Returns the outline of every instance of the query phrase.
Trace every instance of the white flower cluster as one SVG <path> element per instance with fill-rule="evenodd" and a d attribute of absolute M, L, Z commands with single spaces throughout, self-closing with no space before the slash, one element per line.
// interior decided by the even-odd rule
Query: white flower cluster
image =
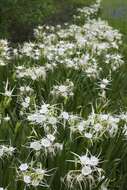
<path fill-rule="evenodd" d="M 7 81 L 4 88 L 4 93 L 0 93 L 0 94 L 4 96 L 9 97 L 14 96 L 12 95 L 14 88 L 12 89 L 9 88 L 9 81 L 7 79 Z"/>
<path fill-rule="evenodd" d="M 23 67 L 19 66 L 21 67 L 17 67 L 17 72 L 16 70 L 17 74 L 17 78 L 29 78 L 33 80 L 37 80 L 37 79 L 41 78 L 45 80 L 46 76 L 46 70 L 44 66 L 30 68 L 26 68 L 22 66 Z"/>
<path fill-rule="evenodd" d="M 100 86 L 100 89 L 105 90 L 109 84 L 111 82 L 109 80 L 105 78 L 106 79 L 102 79 L 99 86 Z"/>
<path fill-rule="evenodd" d="M 8 60 L 10 60 L 10 48 L 9 48 L 7 40 L 5 40 L 1 39 L 0 42 L 0 66 L 3 66 L 7 64 Z"/>
<path fill-rule="evenodd" d="M 0 145 L 0 159 L 3 159 L 5 157 L 12 156 L 15 150 L 15 148 L 11 146 Z"/>
<path fill-rule="evenodd" d="M 20 86 L 20 88 L 19 89 L 21 94 L 25 94 L 33 92 L 33 89 L 29 86 Z"/>
<path fill-rule="evenodd" d="M 68 121 L 70 125 L 71 135 L 76 133 L 77 135 L 77 131 L 82 137 L 92 140 L 95 140 L 101 138 L 101 140 L 103 136 L 108 136 L 112 137 L 117 133 L 119 125 L 120 120 L 119 116 L 115 116 L 108 114 L 99 114 L 91 113 L 88 117 L 87 121 L 81 118 L 72 118 L 68 120 Z"/>
<path fill-rule="evenodd" d="M 100 79 L 99 88 L 101 92 L 100 93 L 100 97 L 104 99 L 106 99 L 106 90 L 108 89 L 108 85 L 109 86 L 111 81 L 106 78 L 105 78 L 101 80 Z"/>
<path fill-rule="evenodd" d="M 90 114 L 86 120 L 79 116 L 67 113 L 68 112 L 62 112 L 60 118 L 62 118 L 67 121 L 65 122 L 67 123 L 63 122 L 63 126 L 68 128 L 69 126 L 70 132 L 70 139 L 75 134 L 79 136 L 80 137 L 93 141 L 93 140 L 97 140 L 101 138 L 101 140 L 104 136 L 113 137 L 115 136 L 119 128 L 120 121 L 122 121 L 121 116 L 122 115 L 117 115 L 105 114 L 103 113 L 97 114 L 93 112 Z M 126 124 L 125 118 L 124 121 Z"/>
<path fill-rule="evenodd" d="M 56 97 L 62 96 L 61 97 L 67 98 L 71 96 L 73 96 L 73 89 L 74 85 L 73 82 L 68 79 L 62 84 L 53 86 L 53 88 L 51 92 L 52 95 Z"/>
<path fill-rule="evenodd" d="M 35 151 L 41 151 L 45 153 L 47 156 L 47 153 L 50 153 L 51 155 L 55 155 L 56 152 L 61 150 L 63 149 L 63 145 L 61 143 L 55 142 L 55 136 L 51 134 L 49 134 L 45 137 L 44 137 L 41 139 L 37 141 L 34 141 L 30 143 L 30 147 L 29 148 L 34 150 Z"/>
<path fill-rule="evenodd" d="M 101 0 L 97 0 L 96 3 L 88 7 L 80 8 L 79 7 L 78 12 L 81 14 L 75 18 L 81 19 L 81 16 L 87 18 L 85 19 L 89 19 L 94 16 L 97 16 L 98 12 L 99 12 Z"/>
<path fill-rule="evenodd" d="M 40 52 L 38 48 L 37 48 L 35 43 L 29 42 L 31 43 L 25 42 L 21 50 L 20 49 L 21 53 L 20 51 L 22 57 L 23 56 L 29 57 L 33 59 L 38 60 L 40 56 Z"/>
<path fill-rule="evenodd" d="M 52 106 L 48 104 L 42 104 L 40 108 L 41 109 L 36 110 L 35 113 L 29 114 L 27 118 L 27 120 L 35 124 L 38 124 L 46 130 L 44 131 L 48 131 L 46 132 L 48 133 L 52 132 L 52 129 L 56 130 L 56 125 L 58 121 L 57 120 L 57 110 L 55 105 L 53 106 Z"/>
<path fill-rule="evenodd" d="M 123 65 L 124 62 L 122 56 L 119 54 L 109 54 L 108 52 L 105 56 L 105 63 L 109 64 L 113 63 L 114 61 L 114 65 L 112 64 L 112 69 L 115 70 L 118 68 L 119 68 L 119 66 Z"/>
<path fill-rule="evenodd" d="M 39 163 L 39 167 L 33 168 L 32 166 L 28 166 L 31 164 L 28 165 L 27 163 L 22 163 L 19 167 L 18 171 L 17 169 L 18 177 L 18 178 L 22 180 L 27 186 L 31 186 L 35 187 L 40 186 L 45 187 L 49 187 L 46 181 L 46 178 L 50 176 L 51 171 L 47 171 L 46 169 L 42 169 L 42 165 L 40 164 Z"/>
<path fill-rule="evenodd" d="M 20 104 L 24 107 L 22 108 L 26 108 L 25 109 L 29 107 L 30 103 L 30 97 L 26 96 L 28 97 L 25 97 L 24 101 Z"/>
<path fill-rule="evenodd" d="M 110 137 L 114 137 L 115 136 L 119 128 L 119 124 L 121 120 L 120 115 L 119 116 L 115 115 L 101 113 L 99 114 L 94 113 L 94 112 L 90 114 L 86 120 L 79 116 L 78 115 L 70 114 L 67 112 L 62 111 L 58 115 L 56 106 L 52 106 L 45 104 L 40 107 L 42 108 L 38 110 L 34 113 L 28 115 L 27 120 L 35 124 L 37 124 L 44 128 L 45 133 L 48 134 L 53 133 L 57 133 L 58 127 L 60 124 L 65 130 L 65 128 L 70 130 L 70 138 L 71 140 L 74 134 L 76 134 L 76 136 L 79 136 L 85 139 L 93 141 L 101 138 L 101 139 L 106 136 Z M 33 147 L 35 144 L 35 148 L 32 148 L 36 150 L 36 145 L 38 150 L 42 149 L 42 145 L 43 147 L 50 147 L 54 144 L 52 144 L 52 140 L 46 137 L 40 141 L 36 141 L 32 143 Z M 42 142 L 44 142 L 47 144 L 43 145 L 42 144 Z"/>
<path fill-rule="evenodd" d="M 87 153 L 84 155 L 80 156 L 77 154 L 73 153 L 75 156 L 75 160 L 69 160 L 69 162 L 71 162 L 75 164 L 75 169 L 69 171 L 67 174 L 65 179 L 66 179 L 68 185 L 73 189 L 76 184 L 78 184 L 81 188 L 81 185 L 82 183 L 87 184 L 88 182 L 88 187 L 92 187 L 93 184 L 94 186 L 95 181 L 99 181 L 102 177 L 104 172 L 103 171 L 99 166 L 98 168 L 99 162 L 99 161 L 98 157 L 92 155 L 88 155 L 88 153 Z"/>
<path fill-rule="evenodd" d="M 118 30 L 114 30 L 111 26 L 109 26 L 107 22 L 100 19 L 100 18 L 96 20 L 92 19 L 88 20 L 86 23 L 80 26 L 75 24 L 71 25 L 67 25 L 64 29 L 60 27 L 54 31 L 54 30 L 49 33 L 44 32 L 42 27 L 42 39 L 39 38 L 39 48 L 41 52 L 41 56 L 43 56 L 52 66 L 52 63 L 56 65 L 63 64 L 64 66 L 78 70 L 83 70 L 88 77 L 98 77 L 100 72 L 101 72 L 105 69 L 103 68 L 108 66 L 108 70 L 115 70 L 121 66 L 124 63 L 121 56 L 118 51 L 118 48 L 121 43 L 121 35 Z M 38 32 L 40 35 L 41 30 L 39 26 Z M 99 61 L 103 56 L 103 63 Z M 109 54 L 109 50 L 111 50 L 112 54 Z M 36 31 L 37 33 L 37 28 Z"/>
<path fill-rule="evenodd" d="M 81 25 L 73 24 L 72 25 L 66 24 L 64 28 L 59 25 L 55 27 L 51 26 L 52 27 L 46 26 L 40 26 L 34 30 L 35 38 L 36 38 L 36 42 L 25 43 L 23 47 L 19 50 L 21 54 L 21 57 L 26 56 L 33 59 L 38 60 L 43 59 L 45 66 L 41 66 L 30 68 L 17 68 L 17 78 L 27 77 L 31 77 L 34 81 L 41 76 L 44 78 L 46 77 L 46 70 L 53 70 L 55 66 L 61 64 L 68 68 L 72 68 L 78 70 L 83 70 L 85 74 L 89 77 L 98 77 L 101 72 L 104 71 L 104 67 L 108 66 L 108 70 L 115 70 L 121 66 L 124 63 L 121 56 L 118 51 L 118 48 L 121 43 L 121 35 L 118 30 L 114 29 L 110 26 L 109 26 L 107 22 L 100 19 L 89 19 Z M 94 15 L 98 10 L 100 6 L 100 2 L 97 0 L 96 4 L 89 8 L 79 9 L 79 12 L 85 14 L 84 12 L 89 15 Z M 100 61 L 103 56 L 103 63 Z M 111 54 L 108 53 L 111 49 Z"/>

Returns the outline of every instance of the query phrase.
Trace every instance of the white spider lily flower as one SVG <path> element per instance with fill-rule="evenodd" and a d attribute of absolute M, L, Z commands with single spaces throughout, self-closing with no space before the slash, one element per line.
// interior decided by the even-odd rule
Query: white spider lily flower
<path fill-rule="evenodd" d="M 83 132 L 85 128 L 85 123 L 86 122 L 82 121 L 77 125 L 77 130 L 78 128 L 79 132 Z"/>
<path fill-rule="evenodd" d="M 45 170 L 41 169 L 42 168 L 39 168 L 35 169 L 36 174 L 44 176 L 45 174 Z"/>
<path fill-rule="evenodd" d="M 62 112 L 60 116 L 64 119 L 67 120 L 69 119 L 69 115 L 68 112 Z"/>
<path fill-rule="evenodd" d="M 12 156 L 15 150 L 15 148 L 10 146 L 0 145 L 0 158 L 11 156 Z"/>
<path fill-rule="evenodd" d="M 100 83 L 100 87 L 102 90 L 106 89 L 110 82 L 108 79 L 103 79 Z"/>
<path fill-rule="evenodd" d="M 26 184 L 30 184 L 31 182 L 31 177 L 28 175 L 24 175 L 23 179 Z"/>
<path fill-rule="evenodd" d="M 81 164 L 84 165 L 89 165 L 90 161 L 90 158 L 86 155 L 81 156 L 79 157 L 80 159 Z"/>
<path fill-rule="evenodd" d="M 8 41 L 3 39 L 1 39 L 0 42 L 0 66 L 4 66 L 8 64 L 8 60 L 12 59 L 11 58 L 10 53 L 10 49 L 8 43 Z"/>
<path fill-rule="evenodd" d="M 48 134 L 47 136 L 47 140 L 48 138 L 52 143 L 55 139 L 55 136 L 51 134 Z"/>
<path fill-rule="evenodd" d="M 30 103 L 30 97 L 26 97 L 25 99 L 21 104 L 24 108 L 28 108 Z"/>
<path fill-rule="evenodd" d="M 5 86 L 5 92 L 4 93 L 0 93 L 1 95 L 9 97 L 15 96 L 16 95 L 12 95 L 12 94 L 14 90 L 14 87 L 11 91 L 8 86 L 9 86 L 9 84 L 8 79 Z"/>
<path fill-rule="evenodd" d="M 91 174 L 92 172 L 92 170 L 90 166 L 84 166 L 81 170 L 82 175 L 87 176 Z"/>
<path fill-rule="evenodd" d="M 0 187 L 0 190 L 7 190 L 2 187 Z"/>
<path fill-rule="evenodd" d="M 60 93 L 65 93 L 67 91 L 67 87 L 63 85 L 60 85 L 58 89 L 59 89 Z"/>
<path fill-rule="evenodd" d="M 96 157 L 91 155 L 89 163 L 90 166 L 97 166 L 99 163 L 99 159 Z"/>
<path fill-rule="evenodd" d="M 4 94 L 3 95 L 10 97 L 12 96 L 13 89 L 12 91 L 6 90 Z"/>
<path fill-rule="evenodd" d="M 28 92 L 26 93 L 30 92 L 33 92 L 33 89 L 29 86 L 20 86 L 19 91 L 20 89 L 21 94 L 22 93 Z"/>
<path fill-rule="evenodd" d="M 46 77 L 46 68 L 43 66 L 39 66 L 38 67 L 28 68 L 23 67 L 21 71 L 21 69 L 17 68 L 17 72 L 16 70 L 17 74 L 17 78 L 31 78 L 34 82 L 34 80 L 38 80 L 39 78 L 43 78 L 44 81 Z"/>
<path fill-rule="evenodd" d="M 48 120 L 49 124 L 55 125 L 57 122 L 57 118 L 53 116 L 51 118 L 50 116 Z"/>
<path fill-rule="evenodd" d="M 7 64 L 2 60 L 0 60 L 0 66 L 5 66 Z"/>
<path fill-rule="evenodd" d="M 36 179 L 33 179 L 32 182 L 32 186 L 35 187 L 39 186 L 40 180 Z"/>
<path fill-rule="evenodd" d="M 52 133 L 56 131 L 57 129 L 57 124 L 59 120 L 57 119 L 59 119 L 57 114 L 57 110 L 56 106 L 52 106 L 48 104 L 44 104 L 39 108 L 41 109 L 38 109 L 34 112 L 36 113 L 31 113 L 27 116 L 27 120 L 37 125 L 39 125 L 39 126 L 44 128 L 44 130 L 47 134 L 50 133 L 50 132 L 52 128 Z"/>
<path fill-rule="evenodd" d="M 41 109 L 38 111 L 42 114 L 46 114 L 49 110 L 49 106 L 51 105 L 47 104 L 43 104 L 45 105 L 41 105 Z"/>
<path fill-rule="evenodd" d="M 32 114 L 27 117 L 28 121 L 34 122 L 40 124 L 44 122 L 46 122 L 47 118 L 46 116 L 38 113 L 33 113 L 35 114 Z"/>
<path fill-rule="evenodd" d="M 89 139 L 92 139 L 93 135 L 90 133 L 85 133 L 84 136 Z"/>
<path fill-rule="evenodd" d="M 23 172 L 27 170 L 29 166 L 28 165 L 27 163 L 24 163 L 19 166 L 20 171 L 24 171 Z"/>
<path fill-rule="evenodd" d="M 11 156 L 14 152 L 15 150 L 15 148 L 10 146 L 6 149 L 7 154 Z"/>
<path fill-rule="evenodd" d="M 75 185 L 79 185 L 79 181 L 80 183 L 80 189 L 82 186 L 82 182 L 85 183 L 83 182 L 87 183 L 88 181 L 88 185 L 91 187 L 94 183 L 95 185 L 95 181 L 98 182 L 100 182 L 100 179 L 102 175 L 103 170 L 102 169 L 98 167 L 99 161 L 99 159 L 92 155 L 88 155 L 88 151 L 85 155 L 81 156 L 80 156 L 77 154 L 72 152 L 75 157 L 75 159 L 73 160 L 68 160 L 69 162 L 73 162 L 74 164 L 74 168 L 68 172 L 64 179 L 66 179 L 68 184 L 75 187 Z"/>
<path fill-rule="evenodd" d="M 86 166 L 90 166 L 92 170 L 92 167 L 97 167 L 99 163 L 99 159 L 95 156 L 92 155 L 88 156 L 88 154 L 87 154 L 80 156 L 74 153 L 73 153 L 77 158 L 78 156 L 79 162 L 83 167 Z"/>
<path fill-rule="evenodd" d="M 98 123 L 94 125 L 94 128 L 96 132 L 98 132 L 102 130 L 103 130 L 103 126 L 99 123 Z"/>
<path fill-rule="evenodd" d="M 47 138 L 42 138 L 41 141 L 41 145 L 46 148 L 50 147 L 51 145 L 52 147 L 52 144 L 51 140 L 50 140 Z"/>
<path fill-rule="evenodd" d="M 30 144 L 30 148 L 36 150 L 37 151 L 41 150 L 42 146 L 40 142 L 41 141 L 34 141 L 36 142 L 31 142 Z"/>
<path fill-rule="evenodd" d="M 63 151 L 61 150 L 63 150 L 63 144 L 59 143 L 55 143 L 54 146 L 56 149 L 57 150 Z"/>
<path fill-rule="evenodd" d="M 47 181 L 47 177 L 50 177 L 52 175 L 51 171 L 52 173 L 54 169 L 49 170 L 45 169 L 42 169 L 42 164 L 40 163 L 38 163 L 39 167 L 35 167 L 34 169 L 33 165 L 33 163 L 32 161 L 29 165 L 32 166 L 27 168 L 28 165 L 25 165 L 27 163 L 23 163 L 25 164 L 23 165 L 20 165 L 19 171 L 17 173 L 19 179 L 23 181 L 24 181 L 24 183 L 30 187 L 31 186 L 35 187 L 40 186 L 48 187 Z"/>
<path fill-rule="evenodd" d="M 56 96 L 57 96 L 66 97 L 64 98 L 71 96 L 73 96 L 73 89 L 74 85 L 73 82 L 68 79 L 64 82 L 64 83 L 59 85 L 55 85 L 52 90 L 51 93 L 52 94 Z"/>
<path fill-rule="evenodd" d="M 5 122 L 6 120 L 6 122 L 10 121 L 11 118 L 8 116 L 7 116 L 3 118 Z"/>

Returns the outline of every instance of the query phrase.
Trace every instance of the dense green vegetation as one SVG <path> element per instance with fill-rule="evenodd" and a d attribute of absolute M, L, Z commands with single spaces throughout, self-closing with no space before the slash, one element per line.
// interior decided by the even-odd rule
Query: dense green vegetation
<path fill-rule="evenodd" d="M 6 38 L 11 40 L 12 41 L 16 42 L 20 42 L 31 39 L 33 35 L 33 28 L 36 26 L 44 24 L 44 23 L 49 24 L 53 24 L 65 22 L 70 18 L 70 19 L 77 7 L 81 7 L 82 6 L 87 5 L 93 1 L 94 0 L 59 0 L 8 0 L 0 0 L 0 38 Z"/>
<path fill-rule="evenodd" d="M 7 38 L 15 42 L 20 42 L 24 41 L 29 40 L 33 37 L 33 28 L 40 24 L 40 25 L 45 24 L 56 24 L 60 23 L 60 24 L 69 20 L 71 20 L 72 16 L 75 11 L 77 7 L 81 7 L 87 5 L 88 5 L 94 0 L 60 0 L 62 1 L 56 0 L 45 0 L 47 1 L 39 0 L 6 0 L 1 0 L 0 3 L 0 38 Z M 107 19 L 110 24 L 116 28 L 120 29 L 121 32 L 127 36 L 127 1 L 125 0 L 103 0 L 102 5 L 103 9 L 101 14 L 102 18 Z"/>
<path fill-rule="evenodd" d="M 0 190 L 126 190 L 127 182 L 127 71 L 126 60 L 127 52 L 127 21 L 126 0 L 102 0 L 101 6 L 99 1 L 94 1 L 95 5 L 83 9 L 84 5 L 90 4 L 92 0 L 4 0 L 0 0 L 0 12 L 1 16 L 0 25 L 0 38 L 8 38 L 5 40 L 0 40 Z M 16 46 L 8 42 L 7 40 L 16 43 Z M 45 24 L 50 26 L 39 26 Z M 69 24 L 62 24 L 67 21 Z"/>

